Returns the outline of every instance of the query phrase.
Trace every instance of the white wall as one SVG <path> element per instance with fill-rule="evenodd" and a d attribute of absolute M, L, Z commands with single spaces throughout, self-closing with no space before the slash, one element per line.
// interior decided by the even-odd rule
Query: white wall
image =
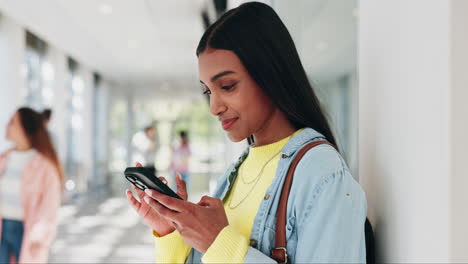
<path fill-rule="evenodd" d="M 450 132 L 451 182 L 451 208 L 451 261 L 455 262 L 468 262 L 468 212 L 467 208 L 468 202 L 468 168 L 467 164 L 468 152 L 468 76 L 467 72 L 468 68 L 468 36 L 467 32 L 468 24 L 468 1 L 462 0 L 455 0 L 451 2 L 451 57 L 451 95 L 450 100 L 451 104 L 450 113 Z"/>
<path fill-rule="evenodd" d="M 466 194 L 466 165 L 462 163 L 467 156 L 467 132 L 466 114 L 468 105 L 464 102 L 467 98 L 466 59 L 467 1 L 443 1 L 407 0 L 385 1 L 361 0 L 359 6 L 359 135 L 359 160 L 360 180 L 367 193 L 370 218 L 375 227 L 379 262 L 449 262 L 456 259 L 468 261 L 466 246 L 467 233 Z"/>
<path fill-rule="evenodd" d="M 11 145 L 5 139 L 5 128 L 12 115 L 21 104 L 25 91 L 25 84 L 23 80 L 21 70 L 24 59 L 25 41 L 25 34 L 21 26 L 5 15 L 0 15 L 0 152 L 2 152 Z"/>

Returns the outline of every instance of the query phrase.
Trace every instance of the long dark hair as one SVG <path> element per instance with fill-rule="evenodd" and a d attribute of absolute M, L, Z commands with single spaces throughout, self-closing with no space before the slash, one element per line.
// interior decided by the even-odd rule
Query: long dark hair
<path fill-rule="evenodd" d="M 49 135 L 47 130 L 45 126 L 45 117 L 41 114 L 30 108 L 26 107 L 23 107 L 16 110 L 19 115 L 19 119 L 23 129 L 32 147 L 49 160 L 53 164 L 56 169 L 58 173 L 61 184 L 63 184 L 64 180 L 64 175 L 61 167 L 55 150 L 53 146 Z"/>
<path fill-rule="evenodd" d="M 308 127 L 312 128 L 324 135 L 329 142 L 336 146 L 336 142 L 326 117 L 308 79 L 293 41 L 287 29 L 275 11 L 268 5 L 257 2 L 244 3 L 238 7 L 227 12 L 223 15 L 205 31 L 198 45 L 196 53 L 197 57 L 208 48 L 229 50 L 234 52 L 255 81 L 276 107 L 283 112 L 296 129 Z"/>

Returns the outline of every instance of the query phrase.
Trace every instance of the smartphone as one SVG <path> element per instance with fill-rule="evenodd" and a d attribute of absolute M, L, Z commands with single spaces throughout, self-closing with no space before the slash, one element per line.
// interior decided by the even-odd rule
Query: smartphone
<path fill-rule="evenodd" d="M 143 191 L 146 189 L 151 189 L 177 199 L 184 200 L 158 178 L 148 169 L 144 167 L 129 167 L 125 169 L 124 174 L 126 179 L 133 184 L 138 188 Z"/>

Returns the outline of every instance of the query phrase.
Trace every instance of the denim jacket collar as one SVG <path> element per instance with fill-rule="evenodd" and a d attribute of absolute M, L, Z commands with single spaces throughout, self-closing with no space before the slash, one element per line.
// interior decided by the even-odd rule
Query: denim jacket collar
<path fill-rule="evenodd" d="M 281 152 L 283 159 L 293 156 L 302 146 L 309 142 L 314 140 L 325 139 L 325 138 L 322 134 L 311 128 L 304 128 L 304 130 L 300 132 L 289 140 L 283 148 Z M 231 184 L 233 183 L 237 175 L 238 170 L 243 161 L 245 160 L 248 155 L 250 147 L 247 147 L 237 161 L 230 166 L 227 171 L 227 175 L 223 176 L 222 180 L 225 184 L 220 185 L 218 189 L 214 194 L 215 197 L 222 199 L 224 199 L 230 189 Z"/>
<path fill-rule="evenodd" d="M 315 140 L 320 139 L 318 138 L 322 139 L 326 138 L 323 135 L 311 128 L 305 128 L 304 130 L 300 132 L 288 141 L 288 142 L 284 147 L 282 151 L 282 154 L 288 157 L 292 156 L 292 155 L 304 145 L 309 142 Z"/>

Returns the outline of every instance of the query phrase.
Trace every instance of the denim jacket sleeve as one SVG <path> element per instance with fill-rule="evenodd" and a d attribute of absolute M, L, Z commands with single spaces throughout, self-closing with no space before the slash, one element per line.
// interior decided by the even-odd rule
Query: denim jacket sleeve
<path fill-rule="evenodd" d="M 249 249 L 244 260 L 244 263 L 269 263 L 274 264 L 272 263 L 277 263 L 275 260 L 267 256 L 260 251 L 252 247 L 249 247 Z"/>
<path fill-rule="evenodd" d="M 288 222 L 292 222 L 290 235 L 288 237 L 288 250 L 289 260 L 293 263 L 365 263 L 364 223 L 366 216 L 366 202 L 364 193 L 358 183 L 354 180 L 341 157 L 334 149 L 328 146 L 319 146 L 307 152 L 302 159 L 295 171 L 292 187 L 288 203 Z M 276 263 L 273 259 L 254 248 L 250 248 L 243 263 Z"/>

